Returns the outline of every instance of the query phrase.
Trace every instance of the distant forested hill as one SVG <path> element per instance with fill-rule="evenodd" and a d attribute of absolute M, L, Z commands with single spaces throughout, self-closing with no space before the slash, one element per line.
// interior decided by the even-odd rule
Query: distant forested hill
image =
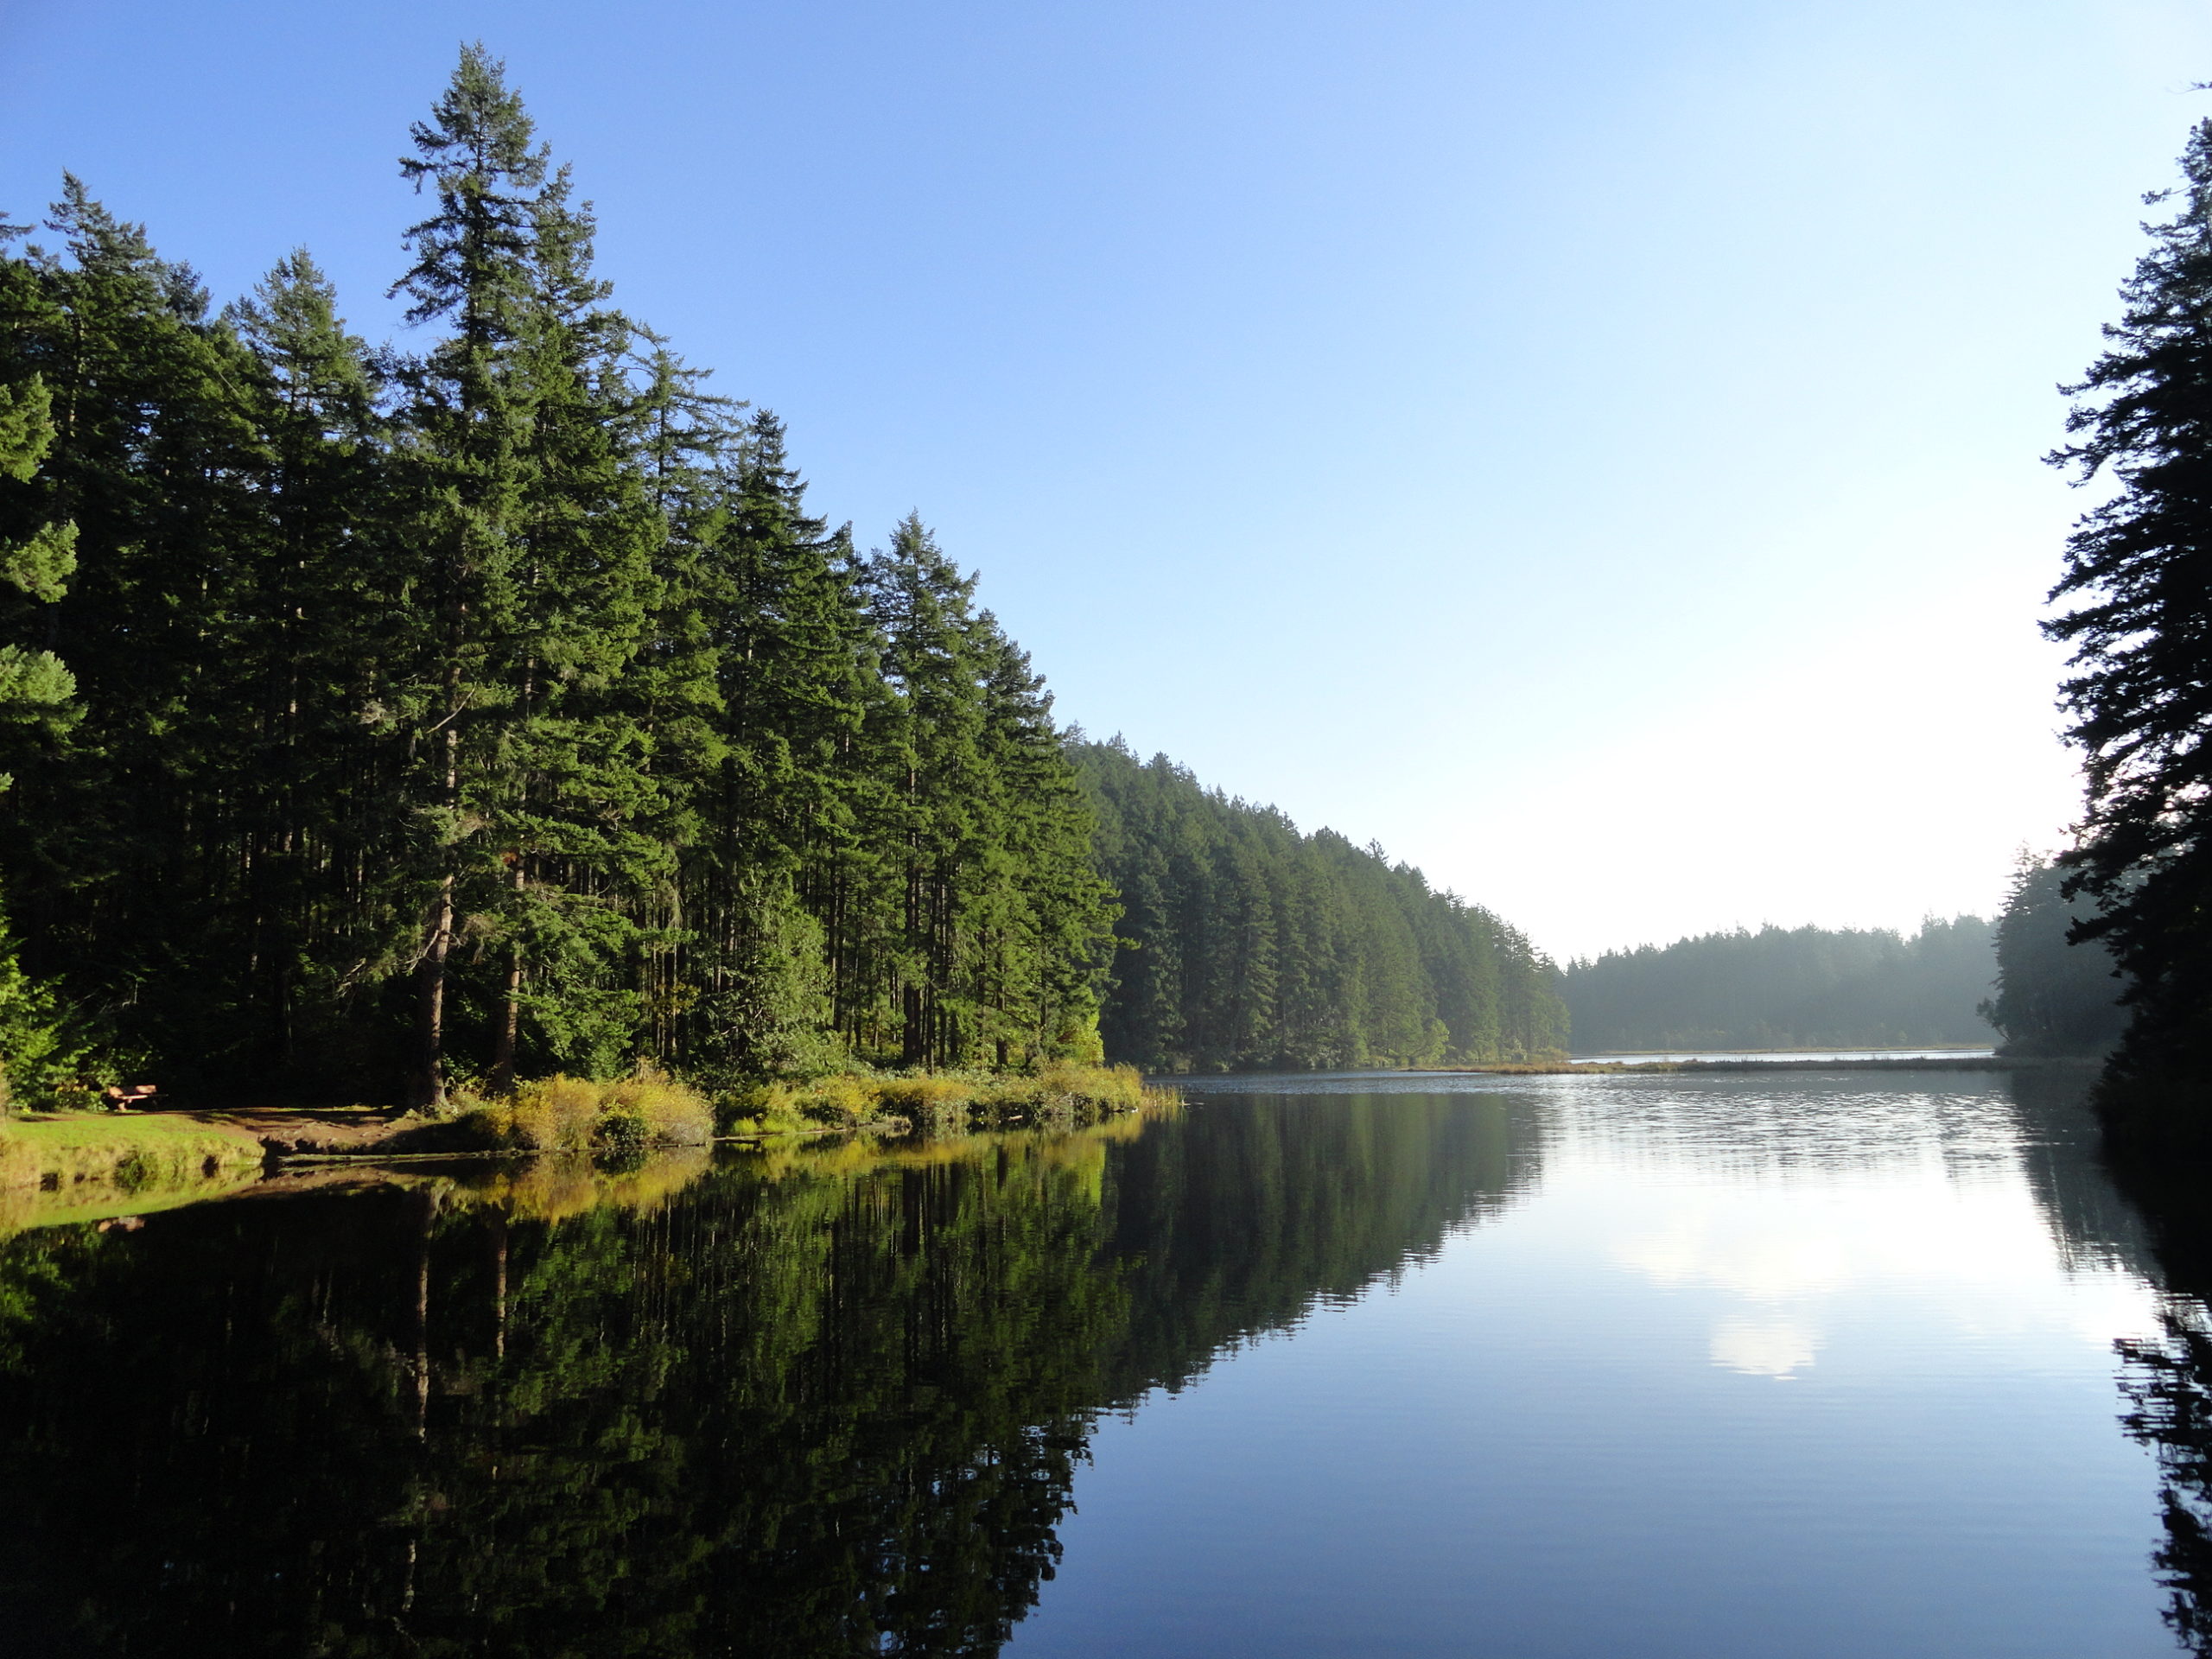
<path fill-rule="evenodd" d="M 1119 742 L 1074 742 L 1070 748 L 1096 816 L 1096 861 L 1126 906 L 1100 1024 L 1109 1057 L 1167 1071 L 1449 1063 L 1522 1057 L 1564 1048 L 1568 1033 L 1554 967 L 1516 929 L 1455 894 L 1432 890 L 1420 871 L 1326 830 L 1303 835 L 1282 812 L 1211 791 L 1162 755 L 1142 763 Z"/>
<path fill-rule="evenodd" d="M 1710 934 L 1572 963 L 1562 982 L 1578 1053 L 1654 1049 L 1911 1046 L 1991 1042 L 1995 1034 L 1976 1009 L 1990 994 L 1996 968 L 1992 924 L 1978 916 L 1945 921 L 1931 918 L 1910 938 L 1888 930 L 1763 929 Z"/>

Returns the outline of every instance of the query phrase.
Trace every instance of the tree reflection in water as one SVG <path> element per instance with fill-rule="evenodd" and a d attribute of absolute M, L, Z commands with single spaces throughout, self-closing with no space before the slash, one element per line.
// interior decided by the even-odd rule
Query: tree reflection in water
<path fill-rule="evenodd" d="M 2160 1471 L 2164 1541 L 2152 1559 L 2170 1591 L 2164 1618 L 2185 1647 L 2196 1653 L 2212 1654 L 2212 1337 L 2202 1327 L 2202 1310 L 2176 1307 L 2165 1316 L 2166 1332 L 2164 1340 L 2124 1342 L 2119 1345 L 2126 1365 L 2121 1385 L 2132 1408 L 2122 1420 L 2130 1433 L 2155 1450 Z"/>
<path fill-rule="evenodd" d="M 1503 1202 L 1529 1138 L 1500 1100 L 1265 1100 L 1091 1131 L 657 1165 L 614 1179 L 563 1164 L 177 1211 L 130 1233 L 77 1225 L 28 1231 L 0 1245 L 0 1652 L 158 1655 L 962 1654 L 995 1651 L 1052 1574 L 1058 1524 L 1096 1414 L 1192 1376 L 1219 1350 L 1435 1249 L 1451 1225 Z"/>
<path fill-rule="evenodd" d="M 2029 1151 L 2031 1179 L 2062 1254 L 2070 1265 L 2120 1267 L 2164 1288 L 2161 1337 L 2119 1342 L 2124 1429 L 2153 1452 L 2158 1464 L 2163 1539 L 2151 1560 L 2169 1592 L 2164 1617 L 2184 1649 L 2212 1656 L 2212 1217 L 2204 1213 L 2202 1167 L 2107 1160 L 2084 1099 L 2092 1073 L 2063 1070 L 2014 1074 L 2013 1090 Z"/>
<path fill-rule="evenodd" d="M 2212 1656 L 2212 1319 L 2206 1308 L 2212 1294 L 2212 1219 L 2203 1215 L 2203 1169 L 2184 1166 L 2140 1166 L 2120 1161 L 2111 1168 L 2116 1184 L 2148 1220 L 2157 1279 L 2164 1287 L 2161 1338 L 2118 1344 L 2123 1363 L 2120 1383 L 2128 1408 L 2121 1420 L 2128 1433 L 2154 1452 L 2159 1470 L 2163 1540 L 2152 1559 L 2169 1592 L 2164 1618 L 2185 1649 Z"/>

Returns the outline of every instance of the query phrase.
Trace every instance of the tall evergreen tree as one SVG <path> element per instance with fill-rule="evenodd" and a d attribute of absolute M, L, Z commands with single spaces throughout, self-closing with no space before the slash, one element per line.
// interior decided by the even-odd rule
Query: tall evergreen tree
<path fill-rule="evenodd" d="M 388 429 L 380 408 L 380 380 L 365 346 L 339 317 L 335 289 L 305 250 L 295 250 L 223 317 L 257 360 L 263 378 L 264 524 L 251 604 L 237 620 L 237 647 L 257 683 L 234 739 L 248 973 L 266 1039 L 263 1058 L 283 1074 L 296 1070 L 308 1049 L 364 1057 L 339 1036 L 346 1003 L 406 949 L 391 874 L 402 803 L 384 714 L 385 627 L 400 604 L 391 580 L 396 510 L 386 486 Z"/>
<path fill-rule="evenodd" d="M 457 941 L 489 942 L 498 969 L 476 992 L 475 1022 L 490 1027 L 493 1074 L 510 1078 L 526 1000 L 553 1054 L 598 1069 L 613 1062 L 637 1022 L 638 992 L 609 973 L 637 941 L 636 913 L 618 895 L 656 874 L 664 855 L 634 829 L 648 791 L 640 733 L 613 689 L 637 650 L 653 595 L 653 543 L 659 528 L 640 471 L 618 445 L 633 389 L 620 368 L 629 343 L 627 323 L 600 305 L 608 290 L 590 276 L 591 218 L 576 207 L 498 62 L 470 47 L 402 168 L 434 194 L 435 211 L 408 233 L 416 262 L 395 289 L 412 297 L 411 322 L 447 321 L 451 330 L 411 372 L 407 419 L 423 482 L 418 601 L 426 614 L 408 713 L 412 721 L 424 921 L 417 969 L 413 1098 L 426 1105 L 443 1099 L 449 988 Z M 544 994 L 525 998 L 524 976 L 532 963 Z"/>
<path fill-rule="evenodd" d="M 2178 1078 L 2198 1072 L 2212 1029 L 2212 674 L 2206 671 L 2212 631 L 2212 120 L 2195 128 L 2182 159 L 2183 185 L 2146 199 L 2176 207 L 2171 219 L 2145 228 L 2153 244 L 2121 290 L 2121 319 L 2104 330 L 2109 345 L 2077 387 L 2069 427 L 2076 440 L 2051 456 L 2084 483 L 2103 476 L 2118 486 L 2110 499 L 2082 517 L 2069 543 L 2065 573 L 2051 595 L 2075 606 L 2045 626 L 2048 634 L 2075 647 L 2064 700 L 2087 769 L 2087 808 L 2080 848 L 2069 858 L 2072 889 L 2093 894 L 2101 909 L 2077 934 L 2106 941 L 2129 980 L 2133 1024 L 2115 1065 L 2121 1093 L 2150 1103 Z M 2202 1139 L 2212 1128 L 2199 1108 L 2186 1108 L 2169 1127 Z"/>
<path fill-rule="evenodd" d="M 2126 1029 L 2126 1010 L 2117 1005 L 2119 986 L 2109 952 L 2099 943 L 2070 944 L 2069 936 L 2094 916 L 2086 899 L 2069 902 L 2063 893 L 2065 871 L 2055 862 L 2023 855 L 1995 931 L 1996 995 L 1980 1009 L 1983 1017 L 2004 1033 L 2007 1054 L 2088 1056 L 2107 1053 Z"/>

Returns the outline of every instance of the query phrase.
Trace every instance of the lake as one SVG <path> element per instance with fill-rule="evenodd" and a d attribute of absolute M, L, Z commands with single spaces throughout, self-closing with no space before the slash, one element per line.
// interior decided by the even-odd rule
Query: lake
<path fill-rule="evenodd" d="M 608 1170 L 565 1160 L 327 1172 L 122 1225 L 36 1227 L 0 1243 L 0 1654 L 855 1655 L 2117 1656 L 2210 1650 L 2212 1320 L 2165 1276 L 2189 1236 L 2120 1197 L 2098 1166 L 2072 1074 L 1890 1071 L 1622 1077 L 1358 1077 L 1209 1080 L 1177 1112 L 1081 1132 L 725 1151 Z"/>

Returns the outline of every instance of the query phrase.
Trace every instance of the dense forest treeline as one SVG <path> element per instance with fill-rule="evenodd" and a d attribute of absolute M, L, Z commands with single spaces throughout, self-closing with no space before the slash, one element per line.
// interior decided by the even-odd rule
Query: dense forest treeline
<path fill-rule="evenodd" d="M 2005 1054 L 2024 1057 L 2094 1057 L 2112 1050 L 2126 1025 L 2122 986 L 2111 955 L 2101 944 L 2072 942 L 2096 911 L 2090 900 L 2066 898 L 2063 863 L 2024 854 L 1996 923 L 1974 916 L 1929 920 L 1910 938 L 1888 930 L 1738 929 L 1572 962 L 1560 979 L 1580 1053 L 1653 1050 L 1866 1047 L 1982 1044 L 1999 1037 Z"/>
<path fill-rule="evenodd" d="M 1209 791 L 1162 755 L 1141 764 L 1120 741 L 1071 747 L 1096 816 L 1097 865 L 1125 906 L 1102 1031 L 1113 1056 L 1160 1071 L 1437 1065 L 1544 1056 L 1566 1049 L 1568 1027 L 1553 965 L 1516 930 L 1454 894 L 1432 889 L 1420 871 L 1326 830 L 1304 836 L 1282 813 Z"/>
<path fill-rule="evenodd" d="M 304 252 L 287 256 L 249 297 L 216 314 L 196 279 L 69 181 L 49 230 L 0 261 L 0 374 L 22 442 L 0 505 L 0 542 L 22 549 L 0 621 L 8 769 L 1 864 L 29 974 L 57 981 L 175 1084 L 212 1078 L 391 1084 L 429 1104 L 455 1075 L 493 1083 L 554 1066 L 601 1075 L 643 1054 L 702 1071 L 772 1066 L 828 1047 L 917 1065 L 1084 1051 L 1114 908 L 1089 859 L 1089 820 L 1038 677 L 917 518 L 870 554 L 810 512 L 776 418 L 718 397 L 591 275 L 593 221 L 492 60 L 469 50 L 403 165 L 424 201 L 397 286 L 429 338 L 416 352 L 372 351 L 345 328 L 333 290 Z"/>
<path fill-rule="evenodd" d="M 1989 995 L 1994 964 L 1992 924 L 1977 916 L 1929 919 L 1910 938 L 1891 930 L 1737 929 L 1575 961 L 1566 969 L 1562 985 L 1579 1052 L 1588 1053 L 1647 1049 L 1884 1046 L 1988 1042 L 1993 1033 L 1976 1008 Z"/>
<path fill-rule="evenodd" d="M 250 296 L 217 310 L 199 280 L 69 179 L 41 229 L 0 232 L 0 883 L 20 953 L 0 963 L 0 1051 L 21 1096 L 82 1084 L 103 1047 L 181 1092 L 214 1085 L 396 1093 L 417 1104 L 554 1070 L 605 1077 L 645 1058 L 707 1081 L 845 1064 L 1002 1067 L 1098 1055 L 1100 1011 L 1116 1056 L 1167 1069 L 1491 1058 L 1564 1044 L 1549 969 L 1513 931 L 1377 858 L 1061 733 L 1040 678 L 916 516 L 872 552 L 812 511 L 775 416 L 720 396 L 592 275 L 594 221 L 493 60 L 470 48 L 401 163 L 423 204 L 393 284 L 417 331 L 400 348 L 368 346 L 307 252 L 286 255 Z"/>

